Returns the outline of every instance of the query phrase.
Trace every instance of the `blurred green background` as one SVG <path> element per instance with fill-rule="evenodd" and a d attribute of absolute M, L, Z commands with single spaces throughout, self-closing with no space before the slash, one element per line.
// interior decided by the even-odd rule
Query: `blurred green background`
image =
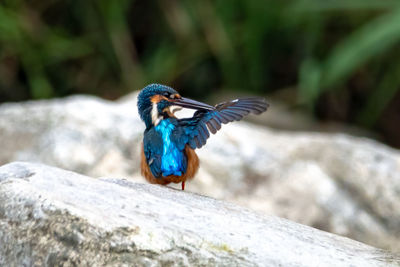
<path fill-rule="evenodd" d="M 116 1 L 94 0 L 79 1 L 69 0 L 2 0 L 0 6 L 0 102 L 57 97 L 73 94 L 94 94 L 109 99 L 114 99 L 153 82 L 168 84 L 178 89 L 182 94 L 200 99 L 218 91 L 237 90 L 247 94 L 276 95 L 284 91 L 289 105 L 323 121 L 338 121 L 366 128 L 377 132 L 389 144 L 400 147 L 400 0 L 241 0 L 165 1 L 149 0 L 145 1 L 123 0 Z"/>

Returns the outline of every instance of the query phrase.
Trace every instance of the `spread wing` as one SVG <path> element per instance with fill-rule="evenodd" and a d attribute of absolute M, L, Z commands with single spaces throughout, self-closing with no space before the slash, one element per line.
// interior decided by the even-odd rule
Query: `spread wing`
<path fill-rule="evenodd" d="M 143 148 L 147 163 L 154 177 L 158 178 L 162 176 L 161 166 L 162 160 L 163 148 L 163 144 L 162 137 L 155 131 L 154 127 L 150 129 L 149 129 L 147 133 L 145 131 L 143 142 Z"/>
<path fill-rule="evenodd" d="M 182 150 L 187 143 L 193 149 L 202 147 L 210 136 L 210 131 L 213 135 L 220 129 L 222 124 L 226 124 L 233 121 L 238 121 L 250 113 L 256 114 L 260 114 L 265 111 L 266 111 L 269 105 L 266 103 L 265 99 L 254 97 L 252 98 L 243 98 L 221 103 L 215 106 L 215 110 L 210 111 L 208 110 L 202 110 L 196 111 L 193 117 L 178 120 L 179 126 L 174 133 L 175 137 L 175 142 L 179 145 Z"/>

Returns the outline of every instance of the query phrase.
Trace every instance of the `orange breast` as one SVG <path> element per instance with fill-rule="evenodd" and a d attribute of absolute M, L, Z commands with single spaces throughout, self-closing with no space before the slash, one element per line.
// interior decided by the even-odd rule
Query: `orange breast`
<path fill-rule="evenodd" d="M 142 142 L 141 163 L 141 173 L 146 179 L 149 183 L 166 185 L 172 182 L 175 183 L 185 182 L 185 181 L 193 178 L 197 172 L 199 167 L 199 161 L 198 157 L 193 149 L 192 149 L 186 144 L 184 152 L 187 157 L 188 163 L 186 173 L 180 176 L 172 175 L 165 177 L 158 178 L 154 177 L 146 161 L 144 151 L 143 144 Z"/>

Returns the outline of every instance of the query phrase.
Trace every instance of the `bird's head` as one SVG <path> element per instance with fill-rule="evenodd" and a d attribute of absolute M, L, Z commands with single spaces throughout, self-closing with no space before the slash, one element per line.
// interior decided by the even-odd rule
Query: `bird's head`
<path fill-rule="evenodd" d="M 174 112 L 182 108 L 182 107 L 187 108 L 199 110 L 214 110 L 215 108 L 207 104 L 179 96 L 181 95 L 178 92 L 172 88 L 164 85 L 158 84 L 150 84 L 142 89 L 138 96 L 138 111 L 141 118 L 145 123 L 147 128 L 157 124 L 164 118 L 173 116 Z"/>

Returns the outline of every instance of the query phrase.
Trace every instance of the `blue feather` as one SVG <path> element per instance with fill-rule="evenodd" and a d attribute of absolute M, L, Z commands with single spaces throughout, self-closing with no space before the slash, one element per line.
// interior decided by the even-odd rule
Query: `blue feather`
<path fill-rule="evenodd" d="M 155 128 L 156 131 L 161 134 L 161 137 L 163 141 L 163 150 L 161 162 L 161 171 L 163 176 L 167 176 L 172 175 L 181 176 L 186 170 L 186 159 L 181 149 L 179 149 L 177 145 L 171 140 L 171 136 L 176 126 L 169 120 L 162 120 Z"/>

